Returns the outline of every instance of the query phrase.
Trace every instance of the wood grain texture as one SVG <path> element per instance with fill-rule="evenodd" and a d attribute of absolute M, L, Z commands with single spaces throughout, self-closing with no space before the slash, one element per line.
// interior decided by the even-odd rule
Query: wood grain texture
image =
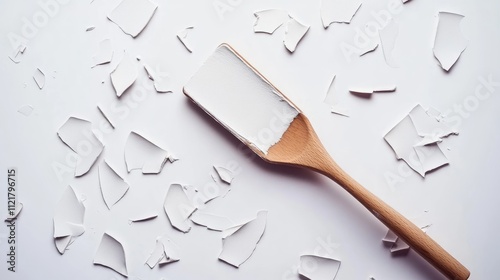
<path fill-rule="evenodd" d="M 448 278 L 451 279 L 464 280 L 469 278 L 471 272 L 419 228 L 391 207 L 367 190 L 352 178 L 338 166 L 328 154 L 315 133 L 306 117 L 301 112 L 291 124 L 279 142 L 270 148 L 267 155 L 255 150 L 254 151 L 267 161 L 272 163 L 289 165 L 308 168 L 316 171 L 334 180 L 370 211 L 376 217 L 419 254 Z"/>

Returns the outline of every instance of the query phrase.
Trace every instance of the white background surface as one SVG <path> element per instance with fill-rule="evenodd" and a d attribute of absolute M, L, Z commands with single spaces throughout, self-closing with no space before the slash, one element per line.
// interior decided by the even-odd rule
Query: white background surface
<path fill-rule="evenodd" d="M 416 172 L 406 172 L 405 164 L 397 160 L 382 136 L 417 104 L 434 107 L 443 112 L 463 104 L 474 92 L 480 76 L 500 81 L 498 1 L 435 1 L 415 0 L 406 4 L 394 17 L 399 25 L 399 34 L 393 54 L 399 68 L 386 66 L 381 48 L 361 58 L 354 56 L 349 63 L 339 47 L 342 42 L 352 44 L 356 29 L 375 19 L 371 13 L 386 9 L 388 0 L 365 1 L 350 25 L 336 23 L 325 31 L 319 17 L 319 1 L 232 1 L 236 6 L 219 17 L 213 6 L 216 1 L 157 1 L 159 8 L 146 29 L 134 40 L 106 18 L 119 0 L 72 1 L 59 5 L 59 11 L 28 40 L 28 47 L 21 63 L 15 64 L 7 57 L 12 51 L 8 33 L 21 34 L 25 18 L 31 21 L 42 8 L 34 1 L 4 0 L 0 5 L 0 81 L 1 86 L 0 129 L 1 213 L 5 212 L 7 167 L 18 167 L 18 197 L 25 207 L 18 220 L 18 261 L 16 273 L 8 272 L 5 261 L 7 229 L 0 226 L 1 279 L 121 279 L 120 275 L 109 269 L 91 264 L 103 231 L 111 233 L 124 243 L 130 279 L 298 279 L 294 271 L 301 254 L 310 253 L 330 239 L 332 254 L 343 262 L 336 279 L 442 279 L 441 275 L 413 252 L 403 257 L 392 257 L 381 241 L 387 230 L 336 184 L 312 172 L 269 165 L 248 155 L 236 139 L 188 101 L 180 89 L 207 57 L 221 42 L 228 42 L 305 112 L 328 151 L 345 170 L 370 190 L 408 217 L 421 218 L 433 225 L 427 233 L 471 270 L 471 279 L 494 279 L 500 257 L 496 238 L 500 229 L 497 178 L 500 134 L 498 130 L 500 88 L 468 114 L 460 117 L 460 135 L 445 140 L 442 146 L 451 163 L 422 179 Z M 206 210 L 239 221 L 254 217 L 258 210 L 267 209 L 269 213 L 266 232 L 251 258 L 238 269 L 216 260 L 221 248 L 220 234 L 195 225 L 187 235 L 172 229 L 162 210 L 163 199 L 169 185 L 175 182 L 203 187 L 211 182 L 210 174 L 214 165 L 237 165 L 237 175 L 227 196 L 209 203 Z M 84 177 L 76 178 L 67 172 L 59 179 L 53 169 L 55 162 L 65 164 L 70 150 L 55 134 L 70 115 L 92 121 L 96 129 L 105 121 L 96 108 L 97 103 L 120 109 L 112 115 L 118 128 L 104 135 L 105 149 L 99 160 L 110 161 L 131 184 L 129 192 L 111 211 L 107 210 L 100 194 L 96 165 Z M 53 216 L 56 203 L 69 183 L 80 198 L 86 197 L 85 233 L 61 256 L 53 244 Z M 131 130 L 141 132 L 152 141 L 176 154 L 182 160 L 167 165 L 159 175 L 144 176 L 138 171 L 127 174 L 123 154 L 126 138 Z M 462 32 L 470 44 L 448 74 L 438 66 L 432 51 L 439 10 L 463 13 Z M 170 74 L 174 93 L 156 94 L 138 61 L 139 79 L 119 100 L 110 84 L 109 75 L 123 55 L 123 49 L 133 57 L 140 55 L 143 61 Z M 282 45 L 283 27 L 271 35 L 253 33 L 254 12 L 270 8 L 284 9 L 311 29 L 292 55 Z M 166 233 L 182 248 L 180 262 L 151 270 L 143 264 L 154 247 L 156 236 Z M 397 84 L 397 92 L 361 99 L 348 93 L 347 88 L 376 82 Z M 352 111 L 350 119 L 332 115 L 323 99 L 333 74 L 337 75 L 335 96 Z M 115 53 L 112 63 L 91 69 L 92 57 L 97 54 L 99 41 L 110 37 Z M 128 218 L 149 206 L 156 208 L 161 216 L 147 223 L 128 225 Z M 195 50 L 189 54 L 174 35 L 191 24 L 195 27 L 188 39 Z M 31 77 L 38 66 L 46 73 L 46 86 L 40 91 Z M 36 108 L 31 116 L 25 117 L 16 111 L 26 103 Z M 390 173 L 401 176 L 402 181 L 391 185 L 385 178 Z M 97 27 L 93 32 L 84 32 L 91 24 Z M 148 86 L 147 94 L 140 95 L 144 84 Z"/>

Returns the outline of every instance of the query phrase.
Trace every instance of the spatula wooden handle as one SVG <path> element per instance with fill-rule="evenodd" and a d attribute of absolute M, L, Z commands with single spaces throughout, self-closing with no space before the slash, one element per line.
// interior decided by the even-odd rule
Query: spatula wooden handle
<path fill-rule="evenodd" d="M 471 272 L 458 261 L 420 229 L 402 215 L 366 189 L 353 179 L 336 164 L 331 160 L 327 166 L 323 165 L 322 170 L 317 170 L 335 181 L 347 191 L 362 204 L 376 217 L 420 255 L 447 277 L 450 279 L 464 280 L 469 278 Z"/>

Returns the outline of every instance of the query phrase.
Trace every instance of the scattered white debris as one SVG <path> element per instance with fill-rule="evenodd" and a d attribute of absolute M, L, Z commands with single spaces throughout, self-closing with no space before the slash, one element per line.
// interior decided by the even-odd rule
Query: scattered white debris
<path fill-rule="evenodd" d="M 274 9 L 268 9 L 270 10 L 265 10 L 254 13 L 256 20 L 254 24 L 254 33 L 265 33 L 272 34 L 281 26 L 290 19 L 287 11 Z"/>
<path fill-rule="evenodd" d="M 109 114 L 104 112 L 105 110 L 103 109 L 104 107 L 100 105 L 97 105 L 97 107 L 99 111 L 106 120 L 114 130 L 115 128 L 115 126 L 111 120 L 108 116 Z"/>
<path fill-rule="evenodd" d="M 108 209 L 109 209 L 119 201 L 125 195 L 129 188 L 129 186 L 119 174 L 105 161 L 100 164 L 98 169 L 99 173 L 99 183 L 102 195 L 105 203 Z"/>
<path fill-rule="evenodd" d="M 88 121 L 74 117 L 70 117 L 57 132 L 58 135 L 61 140 L 78 155 L 75 172 L 75 176 L 78 177 L 87 173 L 94 164 L 104 148 L 104 146 L 92 131 L 92 124 Z"/>
<path fill-rule="evenodd" d="M 189 231 L 191 227 L 188 225 L 187 221 L 190 216 L 196 209 L 196 208 L 188 198 L 188 197 L 184 191 L 182 185 L 178 184 L 171 184 L 167 192 L 164 203 L 164 209 L 166 213 L 171 225 L 178 230 L 185 233 Z"/>
<path fill-rule="evenodd" d="M 111 62 L 113 57 L 114 52 L 111 45 L 111 40 L 109 39 L 105 39 L 99 43 L 99 54 L 93 57 L 93 64 L 92 68 L 96 66 L 106 64 Z"/>
<path fill-rule="evenodd" d="M 125 251 L 121 243 L 116 239 L 107 233 L 104 233 L 101 240 L 100 244 L 94 258 L 93 263 L 107 267 L 128 278 L 128 276 Z"/>
<path fill-rule="evenodd" d="M 45 83 L 45 74 L 38 68 L 34 71 L 33 78 L 40 90 L 41 89 L 44 87 Z"/>
<path fill-rule="evenodd" d="M 24 53 L 27 47 L 27 46 L 21 43 L 13 52 L 9 57 L 13 62 L 17 64 L 17 63 L 21 62 L 21 57 Z"/>
<path fill-rule="evenodd" d="M 320 10 L 321 18 L 323 25 L 325 29 L 329 27 L 332 23 L 344 23 L 349 24 L 354 16 L 360 8 L 363 2 L 359 0 L 321 0 L 321 6 Z"/>
<path fill-rule="evenodd" d="M 190 218 L 192 222 L 198 225 L 203 226 L 210 230 L 218 231 L 222 231 L 231 228 L 235 224 L 229 218 L 215 215 L 198 210 L 192 214 Z"/>
<path fill-rule="evenodd" d="M 397 23 L 392 18 L 387 25 L 383 29 L 379 30 L 379 35 L 380 41 L 384 55 L 385 60 L 388 66 L 393 67 L 397 67 L 397 63 L 394 60 L 392 56 L 392 52 L 395 46 L 399 31 L 399 27 Z"/>
<path fill-rule="evenodd" d="M 300 258 L 300 265 L 298 269 L 298 273 L 302 276 L 308 279 L 317 280 L 331 280 L 335 278 L 341 265 L 340 261 L 335 259 L 313 255 L 301 255 Z"/>
<path fill-rule="evenodd" d="M 234 175 L 232 171 L 224 167 L 218 166 L 213 166 L 219 177 L 222 181 L 228 184 L 232 184 L 231 183 L 234 178 Z"/>
<path fill-rule="evenodd" d="M 223 238 L 223 249 L 219 256 L 219 259 L 235 267 L 239 267 L 243 263 L 252 255 L 265 230 L 267 218 L 267 211 L 259 211 L 255 219 L 243 225 L 231 234 Z"/>
<path fill-rule="evenodd" d="M 159 71 L 155 71 L 153 68 L 146 64 L 144 64 L 144 68 L 150 80 L 152 80 L 154 83 L 155 90 L 159 93 L 163 93 L 172 92 L 172 89 L 170 84 L 168 80 L 168 76 L 167 73 L 163 72 L 158 68 L 156 69 Z"/>
<path fill-rule="evenodd" d="M 309 30 L 309 26 L 304 25 L 293 18 L 291 18 L 288 22 L 286 26 L 286 28 L 284 40 L 284 44 L 288 51 L 292 52 L 293 53 L 295 51 L 296 47 L 301 40 L 308 31 Z"/>
<path fill-rule="evenodd" d="M 191 53 L 192 53 L 192 49 L 191 45 L 187 42 L 187 37 L 189 34 L 194 28 L 193 26 L 190 26 L 178 32 L 176 36 L 186 49 Z"/>
<path fill-rule="evenodd" d="M 86 28 L 86 32 L 89 32 L 94 30 L 95 28 L 95 26 L 90 26 Z"/>
<path fill-rule="evenodd" d="M 143 174 L 156 174 L 160 173 L 169 156 L 169 153 L 132 130 L 128 137 L 125 148 L 125 161 L 128 172 L 135 169 L 141 169 Z"/>
<path fill-rule="evenodd" d="M 459 14 L 447 12 L 439 12 L 439 22 L 437 28 L 434 44 L 433 52 L 440 65 L 445 71 L 449 71 L 459 58 L 464 50 L 466 49 L 467 41 L 461 33 L 460 27 L 460 23 L 464 16 Z"/>
<path fill-rule="evenodd" d="M 126 53 L 121 61 L 113 71 L 110 75 L 112 84 L 115 90 L 117 96 L 119 97 L 134 83 L 137 78 L 138 73 L 136 65 L 134 63 Z"/>
<path fill-rule="evenodd" d="M 373 52 L 378 48 L 379 44 L 377 43 L 374 44 L 374 45 L 363 51 L 359 54 L 360 57 L 372 52 Z"/>
<path fill-rule="evenodd" d="M 56 247 L 59 253 L 63 255 L 67 248 L 74 240 L 74 239 L 83 234 L 85 230 L 83 223 L 85 211 L 85 208 L 81 201 L 79 201 L 71 186 L 68 185 L 57 205 L 55 211 L 53 220 L 54 224 L 54 235 L 53 235 Z"/>
<path fill-rule="evenodd" d="M 29 116 L 31 115 L 33 111 L 33 107 L 30 105 L 25 105 L 21 106 L 18 110 L 18 112 L 25 116 Z"/>
<path fill-rule="evenodd" d="M 174 262 L 181 260 L 177 253 L 176 246 L 169 238 L 165 236 L 158 237 L 156 241 L 156 245 L 153 251 L 150 255 L 146 263 L 152 270 L 158 264 L 162 265 Z"/>
<path fill-rule="evenodd" d="M 6 223 L 7 222 L 17 219 L 18 215 L 19 215 L 23 208 L 23 203 L 19 202 L 18 203 L 16 199 L 16 205 L 15 203 L 14 211 L 11 211 L 9 207 L 9 210 L 7 216 L 5 219 Z"/>
<path fill-rule="evenodd" d="M 125 33 L 135 38 L 138 34 L 139 35 L 149 22 L 153 16 L 157 8 L 156 4 L 148 0 L 122 0 L 118 6 L 114 9 L 108 17 L 108 19 L 112 21 L 120 27 L 123 31 Z"/>
<path fill-rule="evenodd" d="M 383 86 L 375 88 L 349 88 L 349 92 L 356 95 L 371 95 L 376 93 L 395 92 L 396 90 L 396 86 L 394 85 L 386 85 L 388 86 Z"/>

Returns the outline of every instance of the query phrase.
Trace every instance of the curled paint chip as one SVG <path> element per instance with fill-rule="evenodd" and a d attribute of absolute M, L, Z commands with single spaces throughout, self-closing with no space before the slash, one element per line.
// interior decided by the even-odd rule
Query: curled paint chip
<path fill-rule="evenodd" d="M 93 67 L 100 65 L 106 64 L 111 62 L 113 57 L 113 52 L 114 54 L 111 44 L 111 40 L 109 39 L 105 39 L 99 43 L 99 51 L 98 55 L 94 56 L 93 59 Z"/>
<path fill-rule="evenodd" d="M 164 209 L 166 213 L 171 225 L 176 229 L 184 233 L 188 232 L 191 228 L 187 221 L 190 216 L 196 209 L 196 208 L 190 200 L 184 191 L 182 185 L 178 184 L 171 184 L 167 192 L 164 203 Z"/>
<path fill-rule="evenodd" d="M 322 0 L 321 3 L 320 13 L 322 22 L 325 29 L 333 23 L 345 23 L 349 24 L 355 15 L 362 5 L 362 1 L 358 0 Z"/>
<path fill-rule="evenodd" d="M 93 261 L 94 264 L 101 265 L 109 268 L 126 277 L 128 276 L 125 251 L 122 244 L 116 239 L 112 236 L 107 233 L 104 233 Z"/>
<path fill-rule="evenodd" d="M 105 203 L 108 209 L 109 209 L 119 201 L 125 195 L 129 188 L 129 186 L 120 175 L 118 175 L 114 169 L 106 162 L 99 165 L 99 183 L 102 195 Z"/>
<path fill-rule="evenodd" d="M 160 173 L 169 156 L 168 152 L 148 140 L 136 132 L 132 131 L 128 137 L 125 148 L 125 161 L 128 172 L 135 169 L 141 169 L 143 174 L 156 174 Z"/>
<path fill-rule="evenodd" d="M 110 75 L 111 81 L 114 88 L 117 96 L 119 97 L 136 81 L 138 73 L 136 66 L 131 58 L 127 55 L 126 53 L 120 62 Z"/>
<path fill-rule="evenodd" d="M 243 263 L 250 258 L 265 231 L 267 216 L 267 211 L 259 211 L 256 218 L 238 228 L 231 234 L 223 238 L 223 249 L 219 256 L 219 259 L 237 268 Z"/>
<path fill-rule="evenodd" d="M 292 52 L 292 54 L 295 50 L 298 44 L 309 30 L 309 26 L 304 25 L 293 18 L 291 18 L 288 22 L 286 26 L 286 28 L 284 40 L 284 44 L 288 51 Z"/>
<path fill-rule="evenodd" d="M 460 23 L 464 16 L 459 14 L 447 12 L 439 12 L 439 22 L 437 28 L 434 44 L 433 51 L 435 57 L 438 61 L 440 65 L 445 71 L 449 71 L 459 58 L 464 50 L 466 49 L 467 41 L 461 33 L 460 27 Z"/>
<path fill-rule="evenodd" d="M 272 34 L 282 25 L 289 20 L 289 16 L 287 12 L 283 10 L 274 9 L 264 10 L 253 13 L 256 18 L 254 25 L 254 33 L 265 33 Z"/>
<path fill-rule="evenodd" d="M 41 89 L 44 87 L 45 83 L 45 74 L 38 68 L 34 71 L 33 78 L 40 90 Z"/>
<path fill-rule="evenodd" d="M 73 242 L 75 238 L 83 234 L 85 230 L 83 224 L 85 208 L 81 201 L 79 201 L 71 186 L 67 186 L 67 187 L 58 203 L 57 203 L 53 220 L 54 226 L 54 232 L 53 236 L 56 247 L 59 253 L 63 254 L 69 245 Z"/>
<path fill-rule="evenodd" d="M 393 67 L 397 67 L 397 64 L 394 59 L 392 55 L 393 50 L 395 46 L 399 31 L 399 27 L 397 23 L 392 19 L 391 19 L 387 25 L 383 29 L 379 30 L 379 36 L 385 60 L 388 66 Z"/>
<path fill-rule="evenodd" d="M 230 228 L 234 226 L 234 222 L 229 219 L 230 218 L 215 215 L 199 210 L 197 210 L 192 214 L 190 218 L 192 222 L 198 225 L 203 226 L 210 230 L 218 231 L 222 231 Z"/>
<path fill-rule="evenodd" d="M 349 92 L 356 95 L 371 95 L 377 93 L 393 92 L 396 91 L 396 86 L 394 85 L 389 85 L 380 87 L 372 88 L 349 88 Z"/>
<path fill-rule="evenodd" d="M 129 221 L 130 223 L 135 222 L 142 222 L 152 220 L 157 218 L 158 216 L 159 215 L 155 212 L 148 212 L 138 215 L 135 216 L 129 219 Z"/>
<path fill-rule="evenodd" d="M 301 255 L 300 258 L 300 264 L 298 269 L 298 273 L 302 276 L 308 279 L 315 280 L 331 280 L 335 278 L 341 265 L 340 261 L 332 258 L 324 257 L 313 255 Z"/>
<path fill-rule="evenodd" d="M 191 53 L 192 53 L 192 48 L 188 42 L 187 39 L 187 37 L 189 34 L 194 28 L 193 26 L 190 26 L 186 28 L 179 31 L 176 36 L 185 48 Z"/>
<path fill-rule="evenodd" d="M 58 135 L 61 140 L 78 155 L 75 171 L 75 176 L 78 177 L 87 173 L 94 164 L 104 148 L 104 146 L 92 131 L 92 124 L 88 121 L 74 117 L 70 117 L 57 132 Z"/>
<path fill-rule="evenodd" d="M 142 32 L 153 16 L 157 8 L 156 4 L 148 0 L 122 0 L 118 6 L 108 15 L 108 19 L 115 23 L 121 28 L 123 32 L 135 38 L 137 36 Z"/>
<path fill-rule="evenodd" d="M 234 178 L 234 175 L 232 171 L 226 168 L 219 166 L 213 166 L 219 177 L 222 181 L 228 184 L 232 184 L 231 183 Z"/>

